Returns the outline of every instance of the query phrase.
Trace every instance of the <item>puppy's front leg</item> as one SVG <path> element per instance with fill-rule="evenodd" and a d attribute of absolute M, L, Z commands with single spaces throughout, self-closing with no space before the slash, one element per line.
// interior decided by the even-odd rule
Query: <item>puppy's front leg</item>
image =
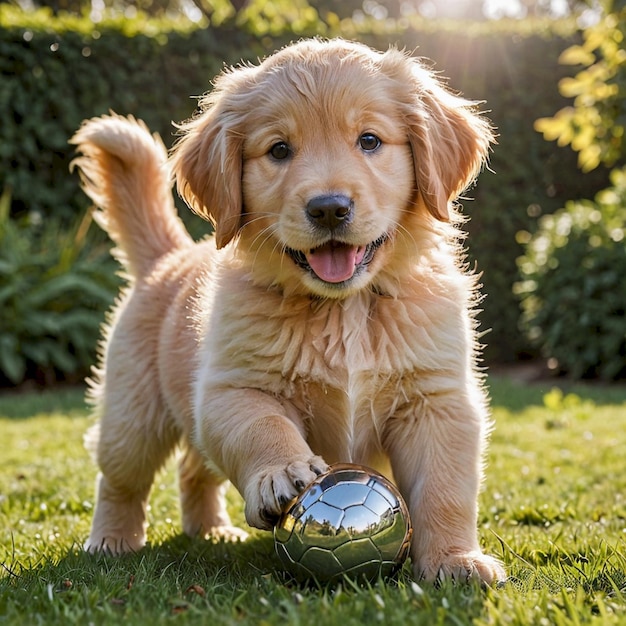
<path fill-rule="evenodd" d="M 237 488 L 244 498 L 246 520 L 252 526 L 268 530 L 277 520 L 285 504 L 304 489 L 315 477 L 329 469 L 323 459 L 313 453 L 304 438 L 304 430 L 296 415 L 288 415 L 284 407 L 274 398 L 260 391 L 247 389 L 222 389 L 206 392 L 196 409 L 196 429 L 198 444 L 208 459 L 219 467 Z"/>
<path fill-rule="evenodd" d="M 461 580 L 478 578 L 487 583 L 506 579 L 504 569 L 496 559 L 481 552 L 477 535 L 477 502 L 482 470 L 482 452 L 486 426 L 482 409 L 461 393 L 444 392 L 422 397 L 390 422 L 386 442 L 395 478 L 409 508 L 414 530 L 411 552 L 415 577 L 431 580 L 446 578 Z"/>

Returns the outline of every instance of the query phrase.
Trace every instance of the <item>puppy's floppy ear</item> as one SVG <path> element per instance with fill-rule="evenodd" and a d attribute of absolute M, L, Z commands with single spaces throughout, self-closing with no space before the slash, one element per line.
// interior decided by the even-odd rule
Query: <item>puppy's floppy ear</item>
<path fill-rule="evenodd" d="M 174 147 L 171 159 L 179 193 L 191 208 L 214 225 L 216 245 L 219 249 L 229 243 L 237 234 L 241 226 L 243 206 L 242 191 L 243 147 L 243 113 L 238 112 L 235 97 L 247 68 L 222 74 L 216 81 L 214 90 L 200 99 L 200 113 L 179 127 L 182 135 Z"/>
<path fill-rule="evenodd" d="M 452 93 L 428 70 L 419 61 L 404 57 L 410 64 L 413 89 L 413 106 L 405 115 L 408 127 L 409 140 L 412 150 L 418 189 L 430 213 L 440 221 L 450 220 L 449 206 L 475 178 L 486 161 L 490 144 L 495 139 L 488 121 L 477 112 L 476 104 Z"/>

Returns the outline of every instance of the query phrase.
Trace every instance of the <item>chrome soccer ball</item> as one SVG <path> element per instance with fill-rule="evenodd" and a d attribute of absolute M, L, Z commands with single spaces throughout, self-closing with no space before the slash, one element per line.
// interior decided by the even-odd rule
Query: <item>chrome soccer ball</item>
<path fill-rule="evenodd" d="M 382 475 L 368 468 L 350 464 L 333 465 L 328 472 L 320 476 L 289 504 L 274 529 L 275 548 L 279 557 L 290 573 L 300 580 L 314 579 L 320 582 L 330 582 L 346 575 L 352 578 L 363 578 L 372 581 L 379 577 L 388 577 L 400 568 L 408 553 L 412 531 L 408 509 L 396 487 Z"/>

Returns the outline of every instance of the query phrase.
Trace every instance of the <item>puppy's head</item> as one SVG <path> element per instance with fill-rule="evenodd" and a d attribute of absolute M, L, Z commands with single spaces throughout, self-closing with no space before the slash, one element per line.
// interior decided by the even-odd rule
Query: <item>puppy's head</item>
<path fill-rule="evenodd" d="M 376 276 L 388 265 L 398 240 L 405 237 L 416 243 L 421 220 L 426 231 L 433 232 L 433 224 L 452 220 L 451 204 L 476 175 L 486 157 L 492 136 L 488 123 L 475 112 L 473 104 L 451 93 L 420 62 L 393 48 L 382 54 L 362 45 L 341 40 L 308 40 L 288 47 L 265 60 L 260 66 L 234 69 L 217 78 L 214 90 L 201 100 L 201 113 L 181 127 L 183 134 L 173 153 L 173 166 L 180 193 L 197 213 L 214 222 L 217 247 L 223 247 L 238 236 L 243 253 L 249 253 L 256 279 L 293 291 L 302 291 L 322 297 L 344 297 L 362 288 L 376 288 Z"/>

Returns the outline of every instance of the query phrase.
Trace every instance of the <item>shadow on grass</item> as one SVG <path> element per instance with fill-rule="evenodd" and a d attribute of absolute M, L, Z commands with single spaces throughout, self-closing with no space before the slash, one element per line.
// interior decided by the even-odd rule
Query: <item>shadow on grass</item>
<path fill-rule="evenodd" d="M 68 603 L 74 595 L 74 601 L 80 602 L 79 596 L 93 596 L 92 601 L 103 602 L 110 606 L 122 606 L 131 600 L 142 605 L 154 603 L 182 601 L 190 595 L 223 594 L 231 596 L 239 590 L 252 588 L 278 571 L 279 563 L 274 554 L 272 537 L 253 537 L 242 543 L 215 543 L 180 535 L 166 540 L 158 545 L 149 545 L 137 552 L 118 556 L 85 553 L 77 544 L 61 553 L 53 554 L 23 563 L 16 559 L 2 564 L 2 587 L 10 587 L 29 598 L 29 602 L 35 602 L 43 596 L 50 598 L 61 597 Z"/>
<path fill-rule="evenodd" d="M 243 542 L 215 542 L 179 535 L 174 536 L 156 545 L 149 544 L 138 552 L 115 556 L 103 553 L 89 554 L 76 544 L 66 551 L 32 560 L 28 564 L 9 559 L 2 566 L 2 576 L 23 586 L 28 586 L 27 580 L 44 582 L 52 586 L 55 592 L 63 592 L 78 584 L 97 587 L 114 592 L 128 591 L 139 584 L 162 585 L 185 592 L 193 586 L 206 587 L 220 586 L 247 587 L 259 580 L 274 577 L 276 581 L 288 581 L 288 577 L 282 575 L 280 562 L 275 554 L 272 535 L 268 532 L 267 536 L 252 536 Z"/>
<path fill-rule="evenodd" d="M 173 536 L 158 544 L 148 544 L 138 552 L 114 556 L 102 553 L 90 554 L 75 544 L 65 554 L 51 555 L 27 566 L 19 561 L 2 565 L 4 575 L 16 580 L 34 579 L 51 584 L 56 592 L 64 592 L 77 583 L 117 593 L 127 592 L 141 584 L 155 585 L 185 593 L 196 592 L 201 588 L 207 592 L 215 588 L 249 589 L 257 586 L 263 581 L 298 591 L 322 591 L 336 589 L 338 582 L 319 584 L 314 581 L 297 581 L 283 569 L 275 551 L 272 533 L 257 534 L 242 542 L 217 542 L 189 537 L 183 534 Z M 410 561 L 401 570 L 385 582 L 393 586 L 400 579 L 411 580 Z M 346 581 L 348 587 L 370 587 L 376 584 L 365 581 Z"/>

